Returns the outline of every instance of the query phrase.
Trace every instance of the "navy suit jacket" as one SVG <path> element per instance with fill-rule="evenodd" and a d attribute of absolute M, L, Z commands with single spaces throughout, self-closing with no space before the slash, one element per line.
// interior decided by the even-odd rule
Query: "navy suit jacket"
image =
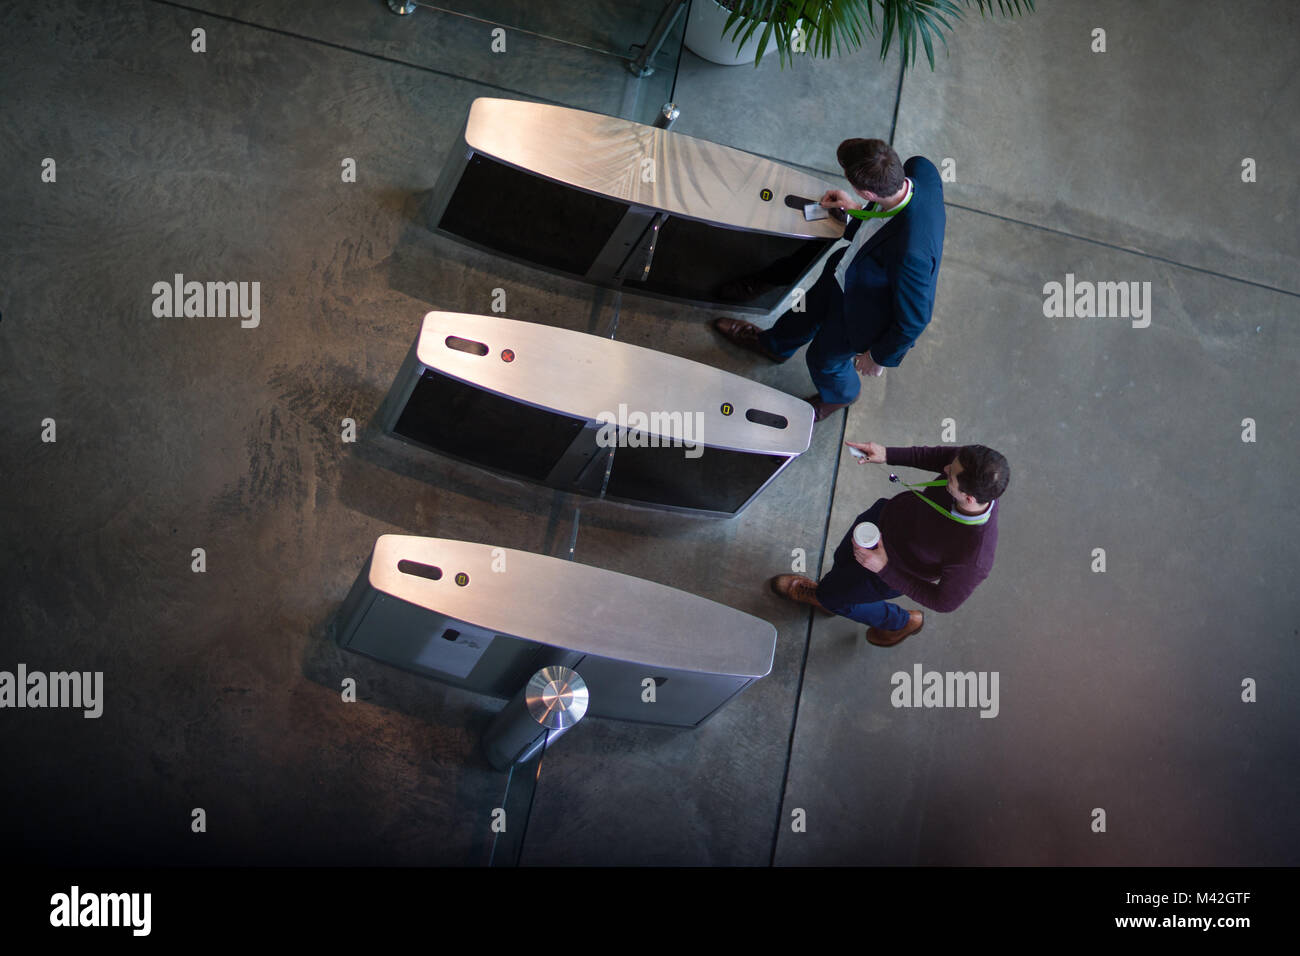
<path fill-rule="evenodd" d="M 906 208 L 888 222 L 862 247 L 846 272 L 843 314 L 846 336 L 856 352 L 870 351 L 873 360 L 882 367 L 896 367 L 931 320 L 942 252 L 946 216 L 940 176 L 935 166 L 927 159 L 916 155 L 905 162 L 904 171 L 914 184 L 914 195 Z M 863 221 L 853 218 L 843 236 L 851 241 Z M 830 263 L 832 273 L 839 258 Z"/>

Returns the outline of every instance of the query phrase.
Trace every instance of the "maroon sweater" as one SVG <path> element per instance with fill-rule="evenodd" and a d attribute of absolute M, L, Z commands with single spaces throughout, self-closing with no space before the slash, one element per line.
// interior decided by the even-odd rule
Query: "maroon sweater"
<path fill-rule="evenodd" d="M 946 517 L 918 499 L 914 492 L 908 489 L 885 504 L 878 525 L 889 562 L 878 576 L 893 588 L 927 608 L 941 612 L 955 611 L 988 575 L 993 567 L 997 539 L 998 503 L 994 501 L 992 513 L 985 524 L 966 526 Z M 939 472 L 955 458 L 960 447 L 886 448 L 887 464 Z M 945 487 L 924 488 L 921 493 L 947 511 L 956 505 Z M 918 483 L 900 474 L 907 483 Z"/>

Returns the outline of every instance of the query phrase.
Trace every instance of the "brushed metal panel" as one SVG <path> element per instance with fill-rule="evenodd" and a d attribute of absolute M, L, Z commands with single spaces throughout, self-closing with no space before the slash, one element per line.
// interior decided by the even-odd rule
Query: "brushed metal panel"
<path fill-rule="evenodd" d="M 767 621 L 686 592 L 623 574 L 542 555 L 459 540 L 401 535 L 384 535 L 377 539 L 368 571 L 370 586 L 399 599 L 473 624 L 486 631 L 653 668 L 720 674 L 752 679 L 767 675 L 772 668 L 777 632 Z M 441 568 L 443 576 L 437 581 L 399 571 L 397 564 L 405 559 Z M 464 587 L 456 583 L 459 573 L 469 576 Z"/>
<path fill-rule="evenodd" d="M 752 679 L 737 676 L 710 674 L 662 668 L 652 674 L 624 663 L 588 654 L 577 666 L 593 692 L 588 710 L 589 716 L 649 724 L 697 727 L 752 683 Z M 655 703 L 650 707 L 643 699 L 643 679 L 653 676 L 658 684 Z"/>
<path fill-rule="evenodd" d="M 526 403 L 591 420 L 604 412 L 617 415 L 621 403 L 630 411 L 699 413 L 701 431 L 688 436 L 709 446 L 743 451 L 796 456 L 809 448 L 813 424 L 813 409 L 806 401 L 736 375 L 665 353 L 580 332 L 493 316 L 434 311 L 425 314 L 416 349 L 419 362 L 432 369 Z M 744 416 L 750 408 L 782 415 L 789 423 L 784 429 L 749 422 Z M 486 344 L 489 353 L 481 357 L 447 346 L 449 335 Z M 676 422 L 669 420 L 663 433 L 674 438 L 686 437 Z M 501 361 L 505 348 L 513 351 L 513 361 Z M 730 416 L 722 413 L 724 401 L 733 407 Z"/>
<path fill-rule="evenodd" d="M 842 237 L 844 225 L 831 219 L 807 222 L 800 211 L 783 205 L 787 193 L 816 199 L 832 186 L 817 178 L 758 156 L 687 135 L 571 108 L 496 98 L 474 99 L 465 130 L 465 142 L 474 150 L 520 168 L 581 189 L 684 216 L 735 228 L 795 237 L 836 240 Z M 759 197 L 765 188 L 773 194 L 769 201 Z"/>

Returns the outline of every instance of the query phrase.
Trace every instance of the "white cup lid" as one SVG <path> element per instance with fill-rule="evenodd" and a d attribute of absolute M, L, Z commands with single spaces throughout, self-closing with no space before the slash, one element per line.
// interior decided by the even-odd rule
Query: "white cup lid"
<path fill-rule="evenodd" d="M 870 548 L 875 547 L 880 539 L 880 531 L 873 522 L 862 522 L 853 528 L 853 540 L 859 547 Z"/>

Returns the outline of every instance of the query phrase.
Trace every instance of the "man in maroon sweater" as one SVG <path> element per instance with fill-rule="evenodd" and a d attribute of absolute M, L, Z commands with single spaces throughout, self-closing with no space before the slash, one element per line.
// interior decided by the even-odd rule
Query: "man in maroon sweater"
<path fill-rule="evenodd" d="M 907 611 L 886 599 L 904 595 L 934 611 L 955 611 L 987 576 L 993 567 L 997 536 L 996 504 L 1009 482 L 1009 466 L 1004 456 L 982 445 L 964 446 L 954 454 L 952 447 L 883 448 L 880 444 L 845 442 L 865 454 L 858 464 L 869 461 L 942 472 L 940 479 L 929 486 L 878 501 L 854 520 L 834 554 L 834 565 L 819 583 L 798 575 L 780 575 L 771 580 L 772 589 L 783 596 L 868 625 L 867 640 L 879 646 L 892 646 L 920 630 L 924 622 L 923 611 Z M 852 540 L 852 529 L 865 520 L 877 524 L 882 538 L 875 549 L 859 548 Z"/>

